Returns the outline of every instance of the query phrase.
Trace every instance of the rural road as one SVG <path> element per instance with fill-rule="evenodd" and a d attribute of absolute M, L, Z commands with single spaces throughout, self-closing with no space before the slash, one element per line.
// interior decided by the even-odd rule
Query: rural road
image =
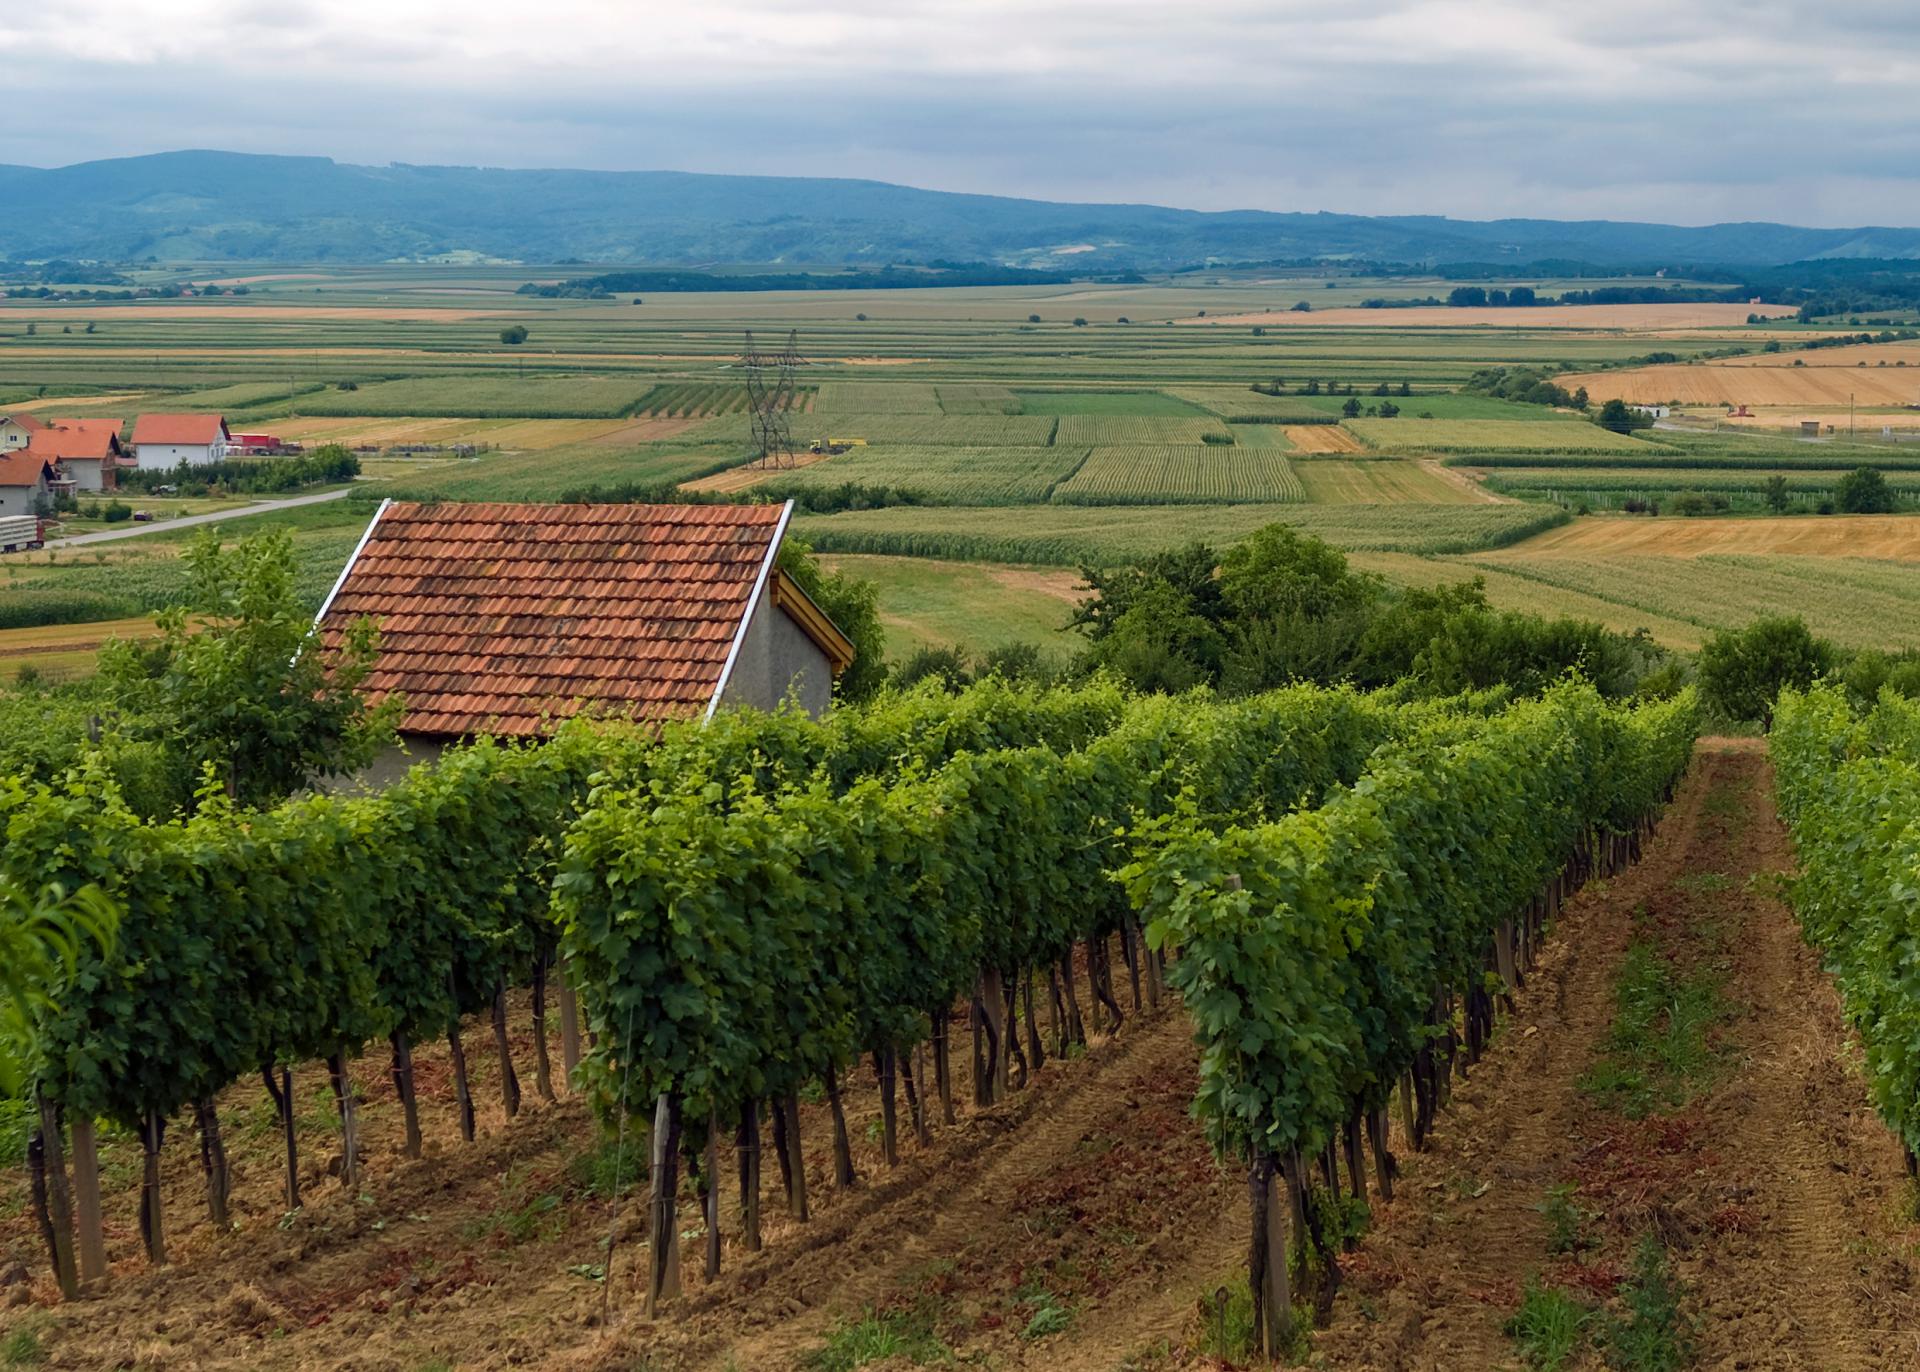
<path fill-rule="evenodd" d="M 177 529 L 342 499 L 351 493 L 351 487 L 319 493 L 261 502 L 224 511 L 182 516 L 174 519 L 91 533 L 50 541 L 45 544 L 46 550 L 60 550 L 131 538 L 168 529 Z"/>

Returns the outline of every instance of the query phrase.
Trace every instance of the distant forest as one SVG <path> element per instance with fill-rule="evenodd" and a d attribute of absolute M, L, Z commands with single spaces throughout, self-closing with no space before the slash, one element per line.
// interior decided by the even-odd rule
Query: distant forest
<path fill-rule="evenodd" d="M 805 272 L 742 274 L 662 269 L 622 270 L 552 283 L 529 283 L 520 287 L 518 294 L 549 298 L 604 298 L 626 294 L 693 292 L 746 292 L 792 290 L 851 290 L 1063 284 L 1075 279 L 1066 273 L 976 264 L 930 264 L 927 268 L 890 266 L 881 269 L 819 274 Z M 1102 279 L 1140 281 L 1138 275 Z"/>

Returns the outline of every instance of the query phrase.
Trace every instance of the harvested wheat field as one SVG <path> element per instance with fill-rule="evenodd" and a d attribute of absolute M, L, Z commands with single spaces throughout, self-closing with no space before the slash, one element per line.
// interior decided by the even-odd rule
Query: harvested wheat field
<path fill-rule="evenodd" d="M 1367 450 L 1356 436 L 1340 425 L 1316 425 L 1285 426 L 1285 432 L 1294 453 L 1361 453 Z"/>
<path fill-rule="evenodd" d="M 1485 561 L 1526 560 L 1555 556 L 1577 557 L 1639 555 L 1694 557 L 1716 554 L 1788 554 L 1920 562 L 1920 520 L 1905 516 L 1834 516 L 1818 518 L 1798 517 L 1691 520 L 1588 516 L 1503 549 L 1475 556 Z"/>
<path fill-rule="evenodd" d="M 1616 398 L 1636 403 L 1678 402 L 1681 406 L 1714 405 L 1845 407 L 1850 401 L 1865 406 L 1920 404 L 1920 368 L 1780 366 L 1777 356 L 1769 355 L 1769 365 L 1725 366 L 1706 364 L 1674 364 L 1588 373 L 1574 373 L 1557 376 L 1556 383 L 1570 390 L 1584 387 L 1595 404 Z"/>
<path fill-rule="evenodd" d="M 1793 314 L 1794 306 L 1707 303 L 1544 306 L 1525 308 L 1466 307 L 1420 307 L 1385 309 L 1350 307 L 1297 312 L 1291 310 L 1185 318 L 1174 322 L 1189 325 L 1370 326 L 1384 328 L 1437 328 L 1482 327 L 1633 330 L 1701 328 L 1744 324 L 1749 314 L 1768 316 Z"/>
<path fill-rule="evenodd" d="M 761 483 L 828 459 L 828 454 L 798 453 L 791 467 L 770 468 L 748 463 L 680 484 L 682 490 L 721 493 L 733 493 L 749 489 Z"/>
<path fill-rule="evenodd" d="M 1756 366 L 1766 367 L 1793 366 L 1796 361 L 1808 368 L 1821 367 L 1876 368 L 1883 364 L 1889 367 L 1920 367 L 1920 341 L 1906 343 L 1866 344 L 1784 351 L 1777 353 L 1758 353 L 1713 360 L 1706 365 L 1729 367 Z"/>
<path fill-rule="evenodd" d="M 64 304 L 50 308 L 35 302 L 0 302 L 0 317 L 23 322 L 70 322 L 80 320 L 124 320 L 163 321 L 211 320 L 232 323 L 315 320 L 422 322 L 451 322 L 504 317 L 515 311 L 372 305 L 361 307 L 333 306 L 275 306 L 232 303 L 199 305 L 161 301 L 137 305 L 86 305 Z"/>

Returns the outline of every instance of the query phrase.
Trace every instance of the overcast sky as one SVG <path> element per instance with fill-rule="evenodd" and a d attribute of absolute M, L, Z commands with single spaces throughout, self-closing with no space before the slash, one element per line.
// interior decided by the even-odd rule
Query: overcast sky
<path fill-rule="evenodd" d="M 1685 224 L 1760 218 L 1815 225 L 1920 223 L 1920 8 L 1906 0 L 1431 0 L 1314 0 L 818 0 L 321 0 L 0 0 L 0 57 L 7 59 L 0 160 L 39 166 L 188 147 L 328 155 L 338 160 L 862 176 L 927 187 L 1069 200 L 1140 201 L 1192 207 L 1651 219 Z"/>

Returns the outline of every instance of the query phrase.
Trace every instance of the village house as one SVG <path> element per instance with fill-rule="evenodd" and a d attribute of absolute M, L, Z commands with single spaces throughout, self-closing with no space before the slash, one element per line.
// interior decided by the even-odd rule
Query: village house
<path fill-rule="evenodd" d="M 45 422 L 28 413 L 0 414 L 0 453 L 26 447 L 33 433 L 45 427 Z"/>
<path fill-rule="evenodd" d="M 526 738 L 578 714 L 646 721 L 707 717 L 726 705 L 772 709 L 790 699 L 816 717 L 829 707 L 833 679 L 853 661 L 852 643 L 776 563 L 793 505 L 416 504 L 388 501 L 381 506 L 319 613 L 323 641 L 333 649 L 353 621 L 369 617 L 380 629 L 379 655 L 364 689 L 375 703 L 397 692 L 405 701 L 399 727 L 406 751 L 383 758 L 357 780 L 364 785 L 383 784 L 450 743 L 484 734 Z"/>
<path fill-rule="evenodd" d="M 117 488 L 116 469 L 128 460 L 119 436 L 120 421 L 113 419 L 72 419 L 55 418 L 32 434 L 26 451 L 40 456 L 55 466 L 57 472 L 78 492 L 110 492 Z"/>
<path fill-rule="evenodd" d="M 171 470 L 181 465 L 200 466 L 223 461 L 228 453 L 230 434 L 223 417 L 217 414 L 142 414 L 136 419 L 131 439 L 136 466 L 142 470 Z"/>
<path fill-rule="evenodd" d="M 40 513 L 48 507 L 51 500 L 52 484 L 56 478 L 52 465 L 42 456 L 24 448 L 0 452 L 0 516 L 19 516 Z"/>

